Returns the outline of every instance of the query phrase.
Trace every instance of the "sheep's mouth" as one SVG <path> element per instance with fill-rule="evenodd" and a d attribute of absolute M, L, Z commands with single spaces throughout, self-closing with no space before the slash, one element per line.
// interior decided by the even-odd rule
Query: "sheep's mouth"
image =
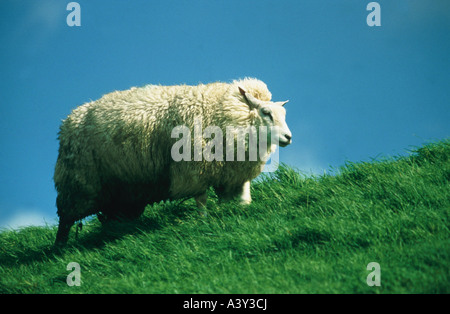
<path fill-rule="evenodd" d="M 292 140 L 288 140 L 284 141 L 279 141 L 279 146 L 281 147 L 285 147 L 291 144 L 292 142 Z"/>

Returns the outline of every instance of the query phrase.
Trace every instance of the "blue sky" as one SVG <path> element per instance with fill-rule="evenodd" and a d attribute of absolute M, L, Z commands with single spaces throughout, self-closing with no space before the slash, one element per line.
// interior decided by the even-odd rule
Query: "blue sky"
<path fill-rule="evenodd" d="M 447 138 L 450 134 L 450 1 L 430 1 L 412 0 L 378 1 L 381 7 L 381 27 L 369 27 L 366 22 L 368 1 L 356 0 L 270 0 L 119 1 L 79 0 L 81 8 L 81 27 L 69 27 L 66 23 L 68 1 L 54 0 L 27 1 L 1 0 L 0 8 L 0 227 L 31 224 L 56 223 L 55 191 L 52 179 L 58 149 L 57 134 L 60 123 L 75 107 L 112 91 L 148 84 L 192 84 L 231 80 L 246 77 L 256 77 L 266 82 L 275 100 L 289 99 L 287 121 L 293 134 L 293 144 L 280 151 L 280 160 L 307 172 L 321 173 L 324 169 L 337 168 L 347 161 L 367 161 L 374 157 L 406 154 L 408 149 L 431 140 Z"/>

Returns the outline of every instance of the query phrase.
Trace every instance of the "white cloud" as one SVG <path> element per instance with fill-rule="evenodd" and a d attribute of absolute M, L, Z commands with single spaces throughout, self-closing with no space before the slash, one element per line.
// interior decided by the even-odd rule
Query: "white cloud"
<path fill-rule="evenodd" d="M 19 209 L 15 211 L 16 213 L 5 220 L 0 222 L 0 228 L 13 229 L 17 229 L 21 227 L 32 226 L 44 226 L 53 224 L 54 218 L 44 214 L 37 209 L 29 208 L 25 209 Z"/>
<path fill-rule="evenodd" d="M 63 29 L 66 25 L 65 17 L 68 12 L 66 9 L 66 4 L 60 1 L 50 0 L 42 0 L 40 1 L 32 2 L 23 9 L 23 12 L 12 29 L 12 34 L 11 38 L 23 38 L 27 40 L 27 49 L 32 54 L 44 49 L 48 48 L 49 41 L 56 32 Z"/>
<path fill-rule="evenodd" d="M 69 13 L 65 9 L 65 5 L 63 5 L 58 1 L 46 0 L 48 1 L 39 1 L 37 6 L 36 4 L 32 11 L 31 20 L 33 22 L 49 31 L 53 31 L 59 26 L 66 26 L 62 23 L 64 22 L 63 15 Z"/>
<path fill-rule="evenodd" d="M 298 147 L 294 150 L 286 150 L 285 152 L 281 151 L 281 161 L 295 167 L 303 173 L 307 175 L 322 175 L 326 172 L 329 167 L 322 161 L 318 157 L 316 153 L 313 148 L 307 148 L 301 145 L 296 145 L 301 147 Z"/>

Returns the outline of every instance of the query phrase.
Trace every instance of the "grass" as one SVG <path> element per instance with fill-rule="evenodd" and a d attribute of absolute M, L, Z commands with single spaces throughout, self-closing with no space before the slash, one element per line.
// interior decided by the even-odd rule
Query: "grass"
<path fill-rule="evenodd" d="M 450 140 L 444 140 L 418 148 L 408 156 L 357 163 L 349 162 L 334 173 L 316 177 L 302 175 L 299 171 L 283 165 L 273 174 L 264 176 L 252 185 L 253 204 L 245 208 L 234 203 L 220 203 L 211 189 L 207 217 L 199 215 L 192 200 L 183 203 L 169 202 L 148 206 L 143 216 L 135 223 L 113 223 L 103 228 L 95 217 L 87 221 L 76 239 L 73 227 L 68 246 L 60 251 L 52 248 L 57 226 L 34 227 L 0 232 L 0 293 L 450 293 L 450 240 L 449 233 L 450 183 Z M 365 267 L 371 262 L 378 262 L 381 268 L 381 286 L 369 287 L 365 281 L 370 272 Z M 81 285 L 69 287 L 65 282 L 70 272 L 66 268 L 69 262 L 78 262 L 81 268 Z"/>

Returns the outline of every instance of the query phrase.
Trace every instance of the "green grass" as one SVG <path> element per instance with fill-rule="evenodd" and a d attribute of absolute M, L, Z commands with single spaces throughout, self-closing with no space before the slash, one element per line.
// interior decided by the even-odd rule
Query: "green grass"
<path fill-rule="evenodd" d="M 148 206 L 143 216 L 135 223 L 114 223 L 103 228 L 95 218 L 84 221 L 84 226 L 77 239 L 73 227 L 68 246 L 60 251 L 52 248 L 57 226 L 34 227 L 0 232 L 0 293 L 449 293 L 450 239 L 449 234 L 450 184 L 450 140 L 446 140 L 422 146 L 407 157 L 390 158 L 359 163 L 348 163 L 333 173 L 317 177 L 306 176 L 283 164 L 277 172 L 263 177 L 252 185 L 253 204 L 245 208 L 234 203 L 219 203 L 211 189 L 207 217 L 199 215 L 192 200 L 183 203 L 169 202 Z M 78 262 L 81 267 L 81 286 L 69 287 L 66 283 L 68 262 Z M 369 272 L 366 267 L 369 262 L 378 262 L 381 268 L 381 286 L 370 287 L 365 283 Z"/>

